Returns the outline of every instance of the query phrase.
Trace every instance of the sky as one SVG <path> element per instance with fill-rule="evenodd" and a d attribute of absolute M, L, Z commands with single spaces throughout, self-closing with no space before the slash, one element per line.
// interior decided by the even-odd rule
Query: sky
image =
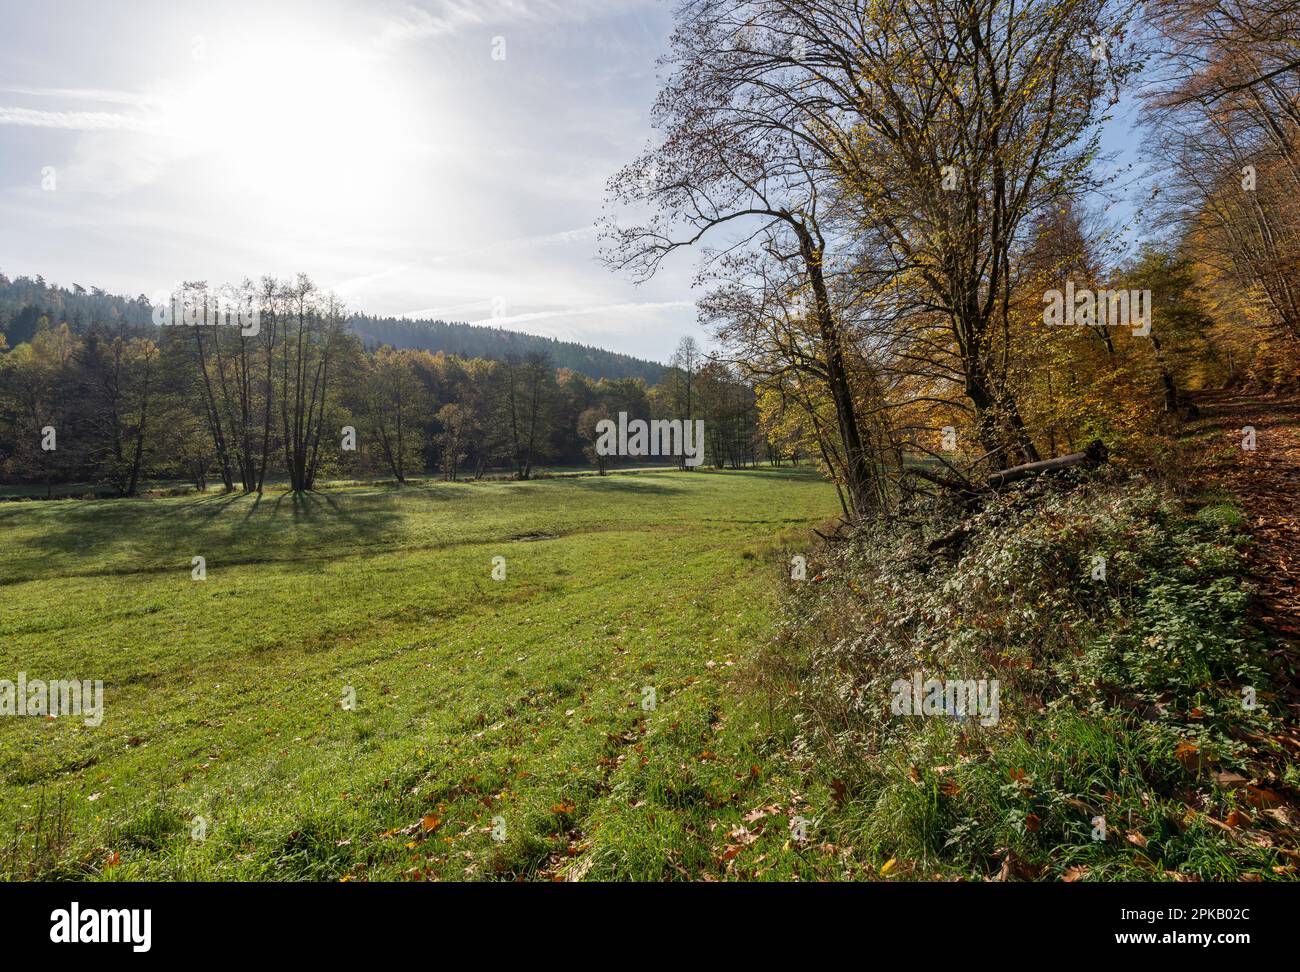
<path fill-rule="evenodd" d="M 608 178 L 650 140 L 649 110 L 659 85 L 654 61 L 667 49 L 672 17 L 669 0 L 255 0 L 120 0 L 0 0 L 0 271 L 130 295 L 162 296 L 185 279 L 220 283 L 305 272 L 356 311 L 493 324 L 665 361 L 682 335 L 706 339 L 695 319 L 691 253 L 676 254 L 653 281 L 640 286 L 598 264 L 595 228 Z M 1105 137 L 1121 171 L 1137 154 L 1127 105 Z"/>
<path fill-rule="evenodd" d="M 597 263 L 595 229 L 608 178 L 650 139 L 649 110 L 658 87 L 654 60 L 667 49 L 672 7 L 661 0 L 501 0 L 181 2 L 66 0 L 38 3 L 0 0 L 0 271 L 132 295 L 166 293 L 182 280 L 226 281 L 306 272 L 357 311 L 495 324 L 665 361 L 682 335 L 703 336 L 695 320 L 689 254 L 641 287 Z"/>

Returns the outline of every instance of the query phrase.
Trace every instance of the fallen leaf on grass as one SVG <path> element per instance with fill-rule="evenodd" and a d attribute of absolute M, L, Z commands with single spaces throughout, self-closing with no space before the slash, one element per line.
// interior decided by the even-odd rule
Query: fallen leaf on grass
<path fill-rule="evenodd" d="M 1247 786 L 1245 795 L 1247 803 L 1251 806 L 1260 809 L 1268 809 L 1277 806 L 1282 803 L 1282 797 L 1276 792 L 1268 788 L 1255 786 Z"/>
<path fill-rule="evenodd" d="M 1203 759 L 1197 744 L 1188 740 L 1181 740 L 1175 745 L 1174 756 L 1188 772 L 1197 772 L 1201 767 Z"/>
<path fill-rule="evenodd" d="M 1212 778 L 1216 784 L 1225 789 L 1230 789 L 1238 787 L 1247 783 L 1247 778 L 1239 774 L 1231 772 L 1221 771 L 1212 774 Z"/>
<path fill-rule="evenodd" d="M 753 843 L 758 837 L 761 832 L 761 828 L 757 828 L 752 831 L 743 826 L 738 826 L 728 833 L 728 838 L 743 846 Z"/>

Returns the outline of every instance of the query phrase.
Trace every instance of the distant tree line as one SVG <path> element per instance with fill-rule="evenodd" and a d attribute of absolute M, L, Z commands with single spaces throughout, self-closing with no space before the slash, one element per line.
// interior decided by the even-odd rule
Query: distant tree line
<path fill-rule="evenodd" d="M 566 368 L 598 378 L 640 378 L 648 384 L 655 384 L 663 378 L 664 367 L 657 363 L 587 345 L 488 326 L 433 320 L 373 317 L 357 313 L 348 323 L 369 349 L 383 345 L 445 353 L 465 358 L 487 358 L 501 360 L 511 356 L 521 358 L 533 353 L 546 354 L 557 368 Z"/>
<path fill-rule="evenodd" d="M 600 456 L 595 449 L 597 423 L 625 411 L 630 417 L 705 420 L 707 465 L 735 468 L 794 459 L 790 443 L 760 432 L 756 392 L 727 365 L 705 359 L 693 341 L 685 338 L 660 382 L 651 386 L 638 377 L 592 379 L 535 351 L 496 360 L 382 345 L 370 351 L 349 327 L 347 310 L 302 274 L 293 280 L 262 279 L 216 290 L 196 281 L 181 288 L 177 303 L 201 304 L 217 298 L 257 312 L 257 328 L 142 321 L 145 304 L 80 293 L 61 312 L 42 311 L 25 331 L 8 328 L 0 359 L 0 480 L 7 484 L 100 483 L 123 495 L 135 495 L 151 480 L 184 480 L 196 487 L 258 492 L 277 481 L 298 492 L 312 489 L 324 478 L 382 477 L 402 483 L 413 477 L 479 478 L 491 471 L 531 479 L 542 465 L 593 465 L 603 473 L 612 463 L 645 463 L 651 459 Z M 65 318 L 69 310 L 82 318 L 75 327 Z"/>
<path fill-rule="evenodd" d="M 557 368 L 568 368 L 597 379 L 641 378 L 650 386 L 663 379 L 663 364 L 586 345 L 494 327 L 436 320 L 375 317 L 353 312 L 348 315 L 347 327 L 360 338 L 365 347 L 372 350 L 386 344 L 398 349 L 411 348 L 461 357 L 500 360 L 510 357 L 522 358 L 533 352 L 546 353 Z M 125 326 L 140 333 L 156 336 L 150 298 L 144 295 L 131 298 L 110 294 L 98 287 L 87 288 L 75 283 L 69 288 L 47 283 L 41 276 L 8 278 L 0 272 L 0 340 L 12 347 L 32 339 L 41 317 L 68 323 L 74 335 L 81 335 L 92 321 L 102 326 Z"/>

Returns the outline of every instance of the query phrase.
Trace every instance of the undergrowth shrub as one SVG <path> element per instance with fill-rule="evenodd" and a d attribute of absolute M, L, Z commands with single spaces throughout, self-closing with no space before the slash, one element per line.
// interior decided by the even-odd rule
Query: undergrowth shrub
<path fill-rule="evenodd" d="M 1167 490 L 1108 471 L 1062 485 L 1042 481 L 998 497 L 974 514 L 941 509 L 867 526 L 808 566 L 808 582 L 790 582 L 785 622 L 767 662 L 770 684 L 782 684 L 796 724 L 795 755 L 818 761 L 855 798 L 845 810 L 859 841 L 881 855 L 1005 869 L 1010 855 L 1059 865 L 1081 861 L 1103 873 L 1116 846 L 1090 839 L 1094 814 L 1185 839 L 1182 811 L 1206 802 L 1191 792 L 1208 771 L 1245 765 L 1270 743 L 1273 677 L 1261 637 L 1249 621 L 1240 518 L 1223 511 L 1195 517 Z M 890 710 L 896 680 L 911 680 L 916 672 L 922 679 L 999 681 L 998 721 L 985 726 L 977 715 L 899 715 Z M 1141 853 L 1142 867 L 1173 872 L 1204 850 L 1195 839 L 1184 849 L 1175 841 L 1163 861 L 1154 847 Z M 1202 853 L 1206 878 L 1242 866 Z"/>

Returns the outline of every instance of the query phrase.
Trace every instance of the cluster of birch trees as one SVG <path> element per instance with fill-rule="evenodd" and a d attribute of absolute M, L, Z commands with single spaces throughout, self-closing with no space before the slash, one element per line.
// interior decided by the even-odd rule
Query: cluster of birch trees
<path fill-rule="evenodd" d="M 0 347 L 0 481 L 38 495 L 58 484 L 94 484 L 130 496 L 155 480 L 187 481 L 195 487 L 259 493 L 271 485 L 301 492 L 315 488 L 322 478 L 480 478 L 489 472 L 530 480 L 544 464 L 609 466 L 649 460 L 595 455 L 596 423 L 624 412 L 634 418 L 704 419 L 708 460 L 714 467 L 740 467 L 795 458 L 798 445 L 760 432 L 755 389 L 726 364 L 706 360 L 693 340 L 684 339 L 662 381 L 650 387 L 641 378 L 596 379 L 552 365 L 543 352 L 496 360 L 460 357 L 416 349 L 364 348 L 339 301 L 300 275 L 292 280 L 263 279 L 221 289 L 186 283 L 166 307 L 150 314 L 161 326 L 123 320 L 70 323 L 35 314 L 15 347 Z M 211 307 L 233 309 L 214 324 Z"/>

